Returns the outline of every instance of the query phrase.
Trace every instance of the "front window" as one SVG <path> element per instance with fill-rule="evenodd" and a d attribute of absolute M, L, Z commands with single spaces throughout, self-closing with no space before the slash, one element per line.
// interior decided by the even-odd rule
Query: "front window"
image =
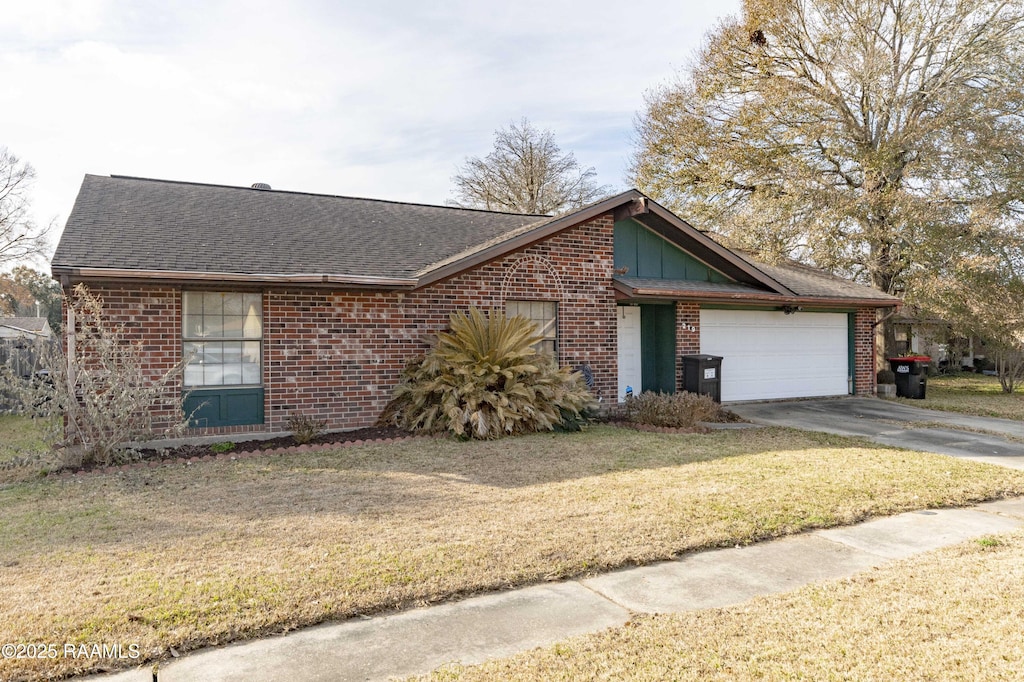
<path fill-rule="evenodd" d="M 538 334 L 543 338 L 535 346 L 538 352 L 549 354 L 557 363 L 557 303 L 553 301 L 519 301 L 511 300 L 506 302 L 506 313 L 507 317 L 521 316 L 533 321 L 537 327 Z"/>
<path fill-rule="evenodd" d="M 183 292 L 183 354 L 188 361 L 184 373 L 184 384 L 189 387 L 228 386 L 257 386 L 261 384 L 262 334 L 262 295 L 257 293 L 212 292 Z"/>

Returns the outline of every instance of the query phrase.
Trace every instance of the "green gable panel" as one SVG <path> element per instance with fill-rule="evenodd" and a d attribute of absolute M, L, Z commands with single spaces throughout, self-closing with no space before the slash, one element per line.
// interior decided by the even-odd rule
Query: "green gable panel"
<path fill-rule="evenodd" d="M 639 229 L 637 241 L 637 263 L 636 277 L 664 278 L 662 264 L 662 246 L 663 240 L 658 236 L 646 230 Z"/>
<path fill-rule="evenodd" d="M 628 268 L 627 274 L 634 277 L 694 281 L 727 282 L 732 281 L 721 273 L 717 272 L 668 241 L 634 221 L 630 220 L 614 223 L 614 257 L 616 269 Z"/>
<path fill-rule="evenodd" d="M 635 273 L 637 269 L 637 232 L 635 223 L 629 221 L 615 223 L 614 230 L 614 265 L 617 270 L 627 269 L 627 273 Z"/>
<path fill-rule="evenodd" d="M 709 269 L 710 276 L 709 281 L 719 283 L 727 283 L 733 281 L 721 273 L 717 271 Z"/>

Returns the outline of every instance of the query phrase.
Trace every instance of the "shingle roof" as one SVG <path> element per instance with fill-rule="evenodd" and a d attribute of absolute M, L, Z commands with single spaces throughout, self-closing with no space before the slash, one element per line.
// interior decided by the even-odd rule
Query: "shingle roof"
<path fill-rule="evenodd" d="M 789 261 L 772 265 L 761 262 L 748 253 L 740 251 L 733 251 L 740 257 L 800 296 L 830 298 L 847 298 L 863 300 L 875 300 L 893 303 L 902 302 L 898 298 L 872 288 L 828 273 L 819 269 Z"/>
<path fill-rule="evenodd" d="M 44 317 L 15 317 L 0 317 L 0 327 L 29 332 L 35 334 L 45 334 L 49 332 L 48 320 Z"/>
<path fill-rule="evenodd" d="M 620 282 L 631 289 L 642 290 L 672 292 L 679 295 L 704 293 L 746 295 L 772 293 L 749 285 L 731 282 L 715 282 L 684 280 L 678 280 L 616 276 L 615 281 Z"/>
<path fill-rule="evenodd" d="M 512 214 L 346 197 L 123 177 L 86 176 L 51 263 L 55 267 L 98 268 L 253 274 L 322 274 L 379 277 L 410 277 L 427 266 L 547 218 L 543 216 Z"/>
<path fill-rule="evenodd" d="M 730 251 L 633 189 L 560 217 L 504 213 L 359 198 L 125 177 L 86 176 L 51 263 L 55 273 L 94 277 L 164 277 L 253 281 L 329 282 L 359 286 L 418 287 L 605 213 L 633 204 L 637 221 L 654 220 L 654 230 L 682 235 L 684 241 L 718 259 L 725 272 L 747 277 L 739 284 L 650 281 L 616 277 L 618 286 L 664 292 L 671 284 L 680 296 L 776 297 L 856 300 L 869 305 L 897 305 L 900 300 L 859 284 L 795 263 L 768 265 L 745 253 Z"/>

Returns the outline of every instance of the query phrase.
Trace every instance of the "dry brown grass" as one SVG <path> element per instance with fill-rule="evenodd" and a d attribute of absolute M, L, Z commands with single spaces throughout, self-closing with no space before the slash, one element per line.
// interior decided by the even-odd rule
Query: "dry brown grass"
<path fill-rule="evenodd" d="M 758 598 L 735 607 L 664 616 L 639 617 L 624 626 L 472 668 L 451 667 L 437 671 L 429 679 L 438 680 L 758 680 L 1020 680 L 1024 666 L 1024 531 L 974 540 L 842 580 L 808 587 L 782 595 Z"/>
<path fill-rule="evenodd" d="M 0 642 L 101 643 L 138 644 L 147 657 L 284 630 L 323 621 L 663 559 L 694 549 L 740 543 L 927 506 L 955 505 L 1024 492 L 1024 473 L 928 454 L 888 449 L 834 436 L 773 429 L 677 436 L 602 427 L 580 434 L 532 436 L 495 442 L 416 441 L 311 454 L 265 457 L 25 483 L 0 488 L 0 606 Z M 0 678 L 77 673 L 104 662 L 59 659 L 54 661 L 0 661 Z"/>
<path fill-rule="evenodd" d="M 955 375 L 929 377 L 925 400 L 897 399 L 913 406 L 975 415 L 1020 420 L 1024 419 L 1024 393 L 1019 389 L 1011 394 L 1003 393 L 997 377 L 976 374 L 959 374 Z"/>

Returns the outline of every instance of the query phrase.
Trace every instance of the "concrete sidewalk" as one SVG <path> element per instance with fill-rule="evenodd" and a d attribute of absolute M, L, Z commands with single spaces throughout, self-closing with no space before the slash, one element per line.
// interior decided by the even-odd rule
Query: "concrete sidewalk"
<path fill-rule="evenodd" d="M 318 626 L 292 634 L 202 651 L 160 665 L 159 682 L 209 681 L 350 680 L 379 680 L 427 673 L 448 662 L 474 664 L 626 623 L 632 612 L 669 613 L 733 605 L 758 595 L 788 591 L 816 581 L 846 577 L 875 566 L 984 535 L 1012 530 L 1024 525 L 1024 497 L 970 508 L 911 512 L 851 526 L 808 533 L 756 545 L 691 554 L 675 561 L 622 570 L 588 579 L 534 586 L 381 617 Z M 94 681 L 152 682 L 151 666 L 125 673 L 88 678 Z"/>

